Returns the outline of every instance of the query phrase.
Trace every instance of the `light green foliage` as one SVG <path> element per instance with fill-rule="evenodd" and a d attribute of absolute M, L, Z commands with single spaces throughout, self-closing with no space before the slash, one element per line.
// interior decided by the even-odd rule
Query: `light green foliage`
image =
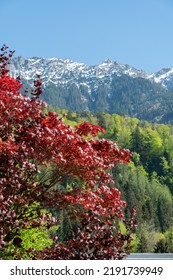
<path fill-rule="evenodd" d="M 135 253 L 139 252 L 139 248 L 140 242 L 139 238 L 136 233 L 135 235 L 134 233 L 133 238 L 131 242 L 131 253 Z"/>
<path fill-rule="evenodd" d="M 123 222 L 121 221 L 119 221 L 119 226 L 121 234 L 126 234 L 127 232 L 127 230 Z"/>
<path fill-rule="evenodd" d="M 53 242 L 51 238 L 49 237 L 50 233 L 50 231 L 44 227 L 41 227 L 37 228 L 33 228 L 22 230 L 20 232 L 20 236 L 22 239 L 22 247 L 26 250 L 30 248 L 32 248 L 36 250 L 40 250 L 48 246 L 51 246 Z M 53 228 L 52 229 L 53 231 Z M 55 228 L 54 229 L 55 231 Z"/>
<path fill-rule="evenodd" d="M 149 253 L 154 252 L 155 248 L 156 245 L 160 238 L 160 233 L 155 230 L 155 228 L 153 228 L 153 225 L 146 222 L 145 223 L 140 225 L 140 230 L 138 234 L 139 241 L 138 242 L 137 251 L 139 251 L 143 253 Z"/>
<path fill-rule="evenodd" d="M 159 241 L 156 243 L 155 248 L 155 253 L 173 253 L 173 227 L 170 228 L 170 229 L 165 232 L 165 233 L 161 235 Z"/>
<path fill-rule="evenodd" d="M 50 245 L 54 242 L 53 241 L 50 236 L 51 236 L 54 231 L 58 229 L 59 226 L 55 226 L 50 228 L 49 231 L 46 227 L 46 221 L 45 224 L 39 227 L 32 228 L 29 226 L 25 229 L 21 229 L 19 235 L 22 240 L 22 245 L 21 243 L 22 250 L 27 250 L 30 248 L 32 248 L 36 250 L 40 250 L 48 246 L 52 246 Z M 42 214 L 47 214 L 51 215 L 48 211 L 44 209 L 40 209 L 40 207 L 39 203 L 35 202 L 32 202 L 34 203 L 27 208 L 25 216 L 29 219 L 37 219 L 38 217 L 38 212 Z"/>

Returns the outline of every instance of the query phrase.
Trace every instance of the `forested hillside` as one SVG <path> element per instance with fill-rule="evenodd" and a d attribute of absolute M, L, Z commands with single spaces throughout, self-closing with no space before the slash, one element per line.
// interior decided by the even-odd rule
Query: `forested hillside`
<path fill-rule="evenodd" d="M 85 113 L 80 114 L 75 112 L 57 109 L 60 114 L 66 114 L 65 122 L 73 126 L 86 120 L 94 124 L 98 124 L 105 128 L 107 133 L 103 136 L 115 141 L 120 147 L 130 149 L 133 153 L 133 161 L 127 165 L 122 163 L 116 166 L 112 171 L 113 176 L 117 184 L 117 188 L 121 190 L 123 197 L 127 203 L 126 215 L 129 216 L 131 207 L 135 207 L 137 211 L 136 216 L 138 227 L 136 233 L 136 238 L 134 250 L 144 252 L 166 252 L 172 252 L 173 238 L 173 223 L 173 126 L 170 126 L 162 124 L 150 123 L 146 121 L 141 121 L 135 118 L 131 118 L 126 116 L 120 116 L 116 114 L 101 113 L 97 114 Z"/>
<path fill-rule="evenodd" d="M 51 83 L 43 88 L 43 92 L 42 99 L 50 105 L 56 106 L 60 108 L 79 112 L 88 111 L 94 113 L 104 112 L 120 114 L 124 114 L 132 117 L 136 117 L 142 120 L 147 120 L 152 122 L 165 123 L 172 123 L 173 113 L 173 93 L 168 91 L 159 84 L 140 77 L 133 78 L 127 75 L 121 75 L 120 77 L 116 75 L 112 75 L 112 79 L 109 83 L 100 83 L 100 85 L 95 85 L 96 81 L 92 81 L 91 92 L 85 84 L 78 85 L 74 81 L 66 85 L 56 85 Z M 23 81 L 27 85 L 27 82 Z"/>

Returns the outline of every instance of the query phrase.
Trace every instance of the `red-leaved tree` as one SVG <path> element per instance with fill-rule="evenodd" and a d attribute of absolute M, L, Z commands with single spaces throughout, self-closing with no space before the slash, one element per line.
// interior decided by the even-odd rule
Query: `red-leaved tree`
<path fill-rule="evenodd" d="M 47 105 L 38 98 L 42 92 L 40 76 L 38 76 L 31 94 L 31 98 L 21 94 L 20 90 L 22 86 L 19 79 L 10 77 L 7 68 L 13 53 L 5 46 L 1 47 L 0 63 L 0 258 L 24 259 L 26 255 L 33 259 L 123 259 L 129 251 L 132 236 L 131 231 L 134 226 L 134 209 L 129 221 L 125 220 L 123 211 L 126 206 L 125 202 L 121 200 L 121 192 L 114 187 L 114 182 L 109 172 L 118 162 L 129 163 L 131 155 L 129 150 L 119 149 L 115 143 L 106 139 L 98 140 L 97 133 L 105 133 L 104 128 L 85 122 L 73 128 L 65 124 L 62 118 L 53 112 L 43 113 Z M 21 229 L 43 226 L 48 229 L 53 225 L 61 225 L 61 213 L 65 212 L 71 224 L 71 233 L 61 240 L 58 235 L 58 231 L 54 233 L 52 246 L 44 248 L 40 252 L 30 248 L 26 253 L 22 249 L 22 239 L 20 235 Z M 126 234 L 122 234 L 118 226 L 119 219 L 126 225 Z M 28 209 L 33 209 L 38 214 L 33 217 L 32 211 L 28 213 Z M 9 247 L 13 245 L 13 250 L 10 251 Z M 39 170 L 45 170 L 41 174 Z"/>

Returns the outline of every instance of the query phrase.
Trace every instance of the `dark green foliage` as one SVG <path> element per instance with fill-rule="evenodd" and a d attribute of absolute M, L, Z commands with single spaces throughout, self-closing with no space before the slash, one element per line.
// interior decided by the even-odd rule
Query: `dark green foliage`
<path fill-rule="evenodd" d="M 154 121 L 160 123 L 172 123 L 173 113 L 173 93 L 166 90 L 159 84 L 150 81 L 150 80 L 138 77 L 134 78 L 124 74 L 125 75 L 118 76 L 114 74 L 111 83 L 101 83 L 97 85 L 96 81 L 91 80 L 90 89 L 84 84 L 76 85 L 74 82 L 63 85 L 56 86 L 53 83 L 43 88 L 43 99 L 49 104 L 60 108 L 64 108 L 79 112 L 88 111 L 96 113 L 101 112 L 115 113 L 121 115 L 127 115 L 132 117 L 136 117 L 142 120 Z"/>
<path fill-rule="evenodd" d="M 118 76 L 114 75 L 109 91 L 108 110 L 106 110 L 110 113 L 116 113 L 122 115 L 127 115 L 133 117 L 150 121 L 165 122 L 171 121 L 172 112 L 173 104 L 173 94 L 167 91 L 160 85 L 143 78 L 133 78 L 127 75 Z M 97 93 L 102 99 L 103 93 L 101 94 Z M 95 111 L 101 111 L 98 106 Z"/>
<path fill-rule="evenodd" d="M 65 211 L 62 211 L 60 215 L 61 215 L 61 224 L 57 232 L 58 239 L 58 243 L 60 240 L 60 242 L 64 242 L 72 238 L 73 231 L 73 227 L 71 222 L 68 216 L 68 212 L 64 210 Z"/>
<path fill-rule="evenodd" d="M 53 105 L 54 107 L 56 103 L 59 108 L 66 108 L 66 99 L 67 93 L 66 89 L 63 88 L 59 86 L 55 86 L 53 83 L 46 87 L 46 91 L 44 88 L 43 91 L 42 99 L 47 102 L 47 103 Z"/>
<path fill-rule="evenodd" d="M 107 86 L 106 86 L 102 85 L 104 86 L 99 86 L 97 89 L 95 97 L 95 101 L 93 105 L 93 110 L 91 111 L 100 112 L 108 112 L 109 110 L 109 101 L 108 94 L 109 92 Z"/>

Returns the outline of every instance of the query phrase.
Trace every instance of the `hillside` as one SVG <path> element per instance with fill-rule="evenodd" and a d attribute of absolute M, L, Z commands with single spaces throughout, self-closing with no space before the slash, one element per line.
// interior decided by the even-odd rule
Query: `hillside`
<path fill-rule="evenodd" d="M 78 113 L 57 109 L 57 111 L 60 115 L 66 113 L 65 123 L 73 126 L 84 121 L 88 121 L 94 124 L 98 124 L 106 129 L 106 135 L 100 135 L 101 138 L 107 138 L 116 141 L 119 147 L 130 149 L 133 153 L 132 163 L 128 164 L 120 164 L 114 167 L 112 174 L 116 184 L 117 188 L 121 190 L 123 198 L 127 203 L 127 207 L 126 216 L 130 217 L 130 208 L 136 207 L 136 220 L 138 225 L 134 251 L 143 252 L 172 252 L 173 240 L 169 237 L 172 233 L 173 221 L 172 219 L 173 215 L 173 126 L 162 124 L 150 123 L 146 121 L 141 121 L 136 118 L 132 118 L 125 116 L 120 116 L 116 114 L 100 113 L 95 114 L 89 113 Z"/>

